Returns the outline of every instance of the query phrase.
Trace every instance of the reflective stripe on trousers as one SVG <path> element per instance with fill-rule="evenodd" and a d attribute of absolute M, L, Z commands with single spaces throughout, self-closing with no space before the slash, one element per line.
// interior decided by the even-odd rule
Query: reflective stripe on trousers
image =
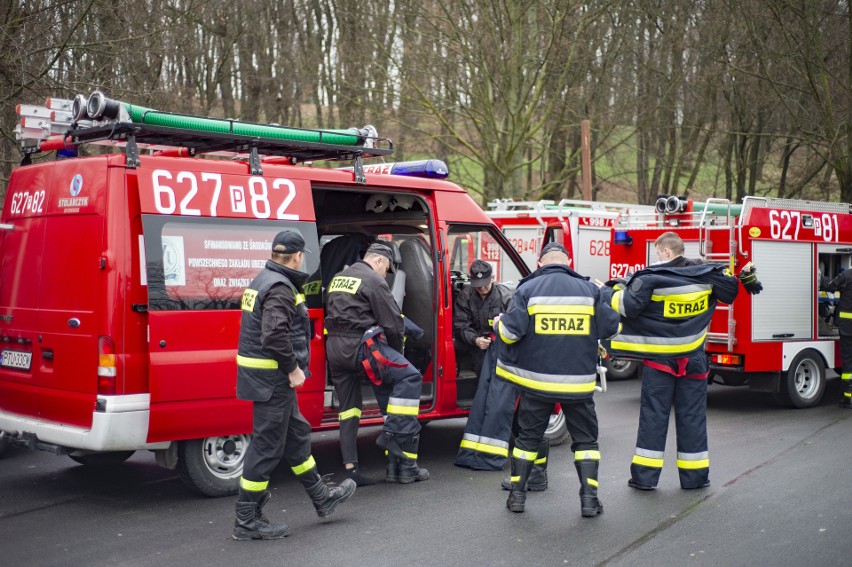
<path fill-rule="evenodd" d="M 658 484 L 663 463 L 670 412 L 674 404 L 678 449 L 678 468 L 681 487 L 688 488 L 700 487 L 709 480 L 709 462 L 706 427 L 706 381 L 681 377 L 677 378 L 671 374 L 645 365 L 643 369 L 639 427 L 635 452 L 630 467 L 632 479 L 639 484 L 654 486 Z M 700 352 L 690 358 L 686 368 L 686 374 L 701 374 L 706 367 L 706 358 L 702 363 L 697 356 L 704 357 L 704 353 Z"/>

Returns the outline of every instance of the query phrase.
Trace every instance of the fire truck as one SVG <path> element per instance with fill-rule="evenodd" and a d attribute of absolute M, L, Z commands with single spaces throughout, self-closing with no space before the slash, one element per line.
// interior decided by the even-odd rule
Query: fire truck
<path fill-rule="evenodd" d="M 611 233 L 621 215 L 642 215 L 655 213 L 655 206 L 566 199 L 560 200 L 518 201 L 503 199 L 489 202 L 487 213 L 500 228 L 532 271 L 536 268 L 540 250 L 544 243 L 557 242 L 565 246 L 571 257 L 573 269 L 592 279 L 608 280 L 610 264 Z M 604 363 L 607 368 L 607 379 L 612 380 L 624 380 L 637 376 L 638 363 L 627 359 L 608 358 Z"/>
<path fill-rule="evenodd" d="M 69 100 L 49 98 L 44 105 L 19 105 L 17 135 L 24 153 L 23 164 L 12 172 L 0 221 L 0 441 L 69 456 L 83 465 L 121 463 L 138 450 L 153 451 L 159 465 L 176 470 L 189 486 L 210 497 L 235 493 L 251 431 L 251 404 L 235 398 L 241 293 L 269 258 L 273 236 L 284 228 L 300 232 L 307 244 L 305 272 L 313 274 L 305 288 L 312 326 L 310 375 L 299 393 L 300 410 L 315 430 L 339 427 L 336 395 L 327 375 L 323 337 L 323 286 L 338 270 L 358 259 L 380 234 L 390 242 L 399 266 L 387 283 L 405 315 L 426 331 L 421 339 L 406 341 L 405 354 L 425 377 L 418 417 L 425 420 L 467 416 L 477 380 L 458 377 L 452 335 L 453 275 L 468 270 L 468 242 L 489 250 L 509 285 L 529 273 L 517 251 L 463 189 L 445 180 L 447 170 L 433 163 L 381 165 L 390 171 L 371 173 L 363 159 L 391 156 L 393 145 L 369 127 L 345 130 L 312 130 L 168 113 L 109 99 L 98 91 Z M 363 425 L 382 424 L 382 416 L 366 379 Z M 349 170 L 308 166 L 324 159 L 351 163 Z"/>
<path fill-rule="evenodd" d="M 754 262 L 764 291 L 754 296 L 741 292 L 731 305 L 718 305 L 708 330 L 706 344 L 713 382 L 736 386 L 746 385 L 752 390 L 773 393 L 778 402 L 785 407 L 804 408 L 818 405 L 823 395 L 829 370 L 839 371 L 841 364 L 834 313 L 837 298 L 819 290 L 819 274 L 831 278 L 852 265 L 852 210 L 849 204 L 799 200 L 747 197 L 738 205 L 724 199 L 709 199 L 703 203 L 696 203 L 678 196 L 660 196 L 654 214 L 628 214 L 621 217 L 612 233 L 610 278 L 623 278 L 655 262 L 654 240 L 663 232 L 674 231 L 684 239 L 685 256 L 723 264 L 736 273 L 748 262 Z"/>

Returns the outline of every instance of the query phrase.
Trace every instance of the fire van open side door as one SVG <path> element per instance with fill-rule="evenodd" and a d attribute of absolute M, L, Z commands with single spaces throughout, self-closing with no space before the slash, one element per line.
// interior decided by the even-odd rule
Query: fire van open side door
<path fill-rule="evenodd" d="M 264 195 L 257 186 L 272 186 L 279 180 L 247 175 L 244 167 L 232 172 L 232 164 L 193 171 L 174 171 L 157 167 L 157 160 L 148 158 L 153 167 L 143 167 L 138 170 L 148 296 L 148 372 L 151 400 L 149 442 L 181 439 L 177 445 L 176 466 L 184 481 L 206 495 L 217 496 L 235 492 L 251 430 L 251 404 L 236 398 L 236 360 L 243 292 L 269 260 L 274 236 L 285 228 L 301 232 L 309 249 L 319 250 L 309 187 L 297 193 L 290 203 L 307 221 L 294 213 L 287 220 L 262 218 L 258 213 L 280 210 L 284 201 L 273 201 L 279 196 L 270 189 L 265 195 L 269 202 L 236 207 L 241 200 L 234 195 L 252 196 L 257 202 Z M 319 371 L 317 378 L 306 384 L 301 406 L 316 400 L 317 413 L 321 410 L 323 372 Z M 319 260 L 309 257 L 304 268 L 308 273 L 316 269 Z M 308 420 L 315 418 L 306 406 L 302 411 Z M 227 191 L 232 195 L 214 199 Z"/>

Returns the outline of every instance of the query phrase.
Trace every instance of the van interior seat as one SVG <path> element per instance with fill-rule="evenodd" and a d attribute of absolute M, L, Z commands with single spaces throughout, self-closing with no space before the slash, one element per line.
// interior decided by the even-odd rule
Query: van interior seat
<path fill-rule="evenodd" d="M 406 272 L 405 294 L 402 306 L 403 314 L 410 319 L 424 330 L 424 336 L 419 342 L 431 343 L 434 333 L 433 292 L 433 268 L 427 260 L 430 256 L 430 252 L 423 243 L 416 239 L 407 239 L 398 246 L 402 258 L 401 267 Z"/>
<path fill-rule="evenodd" d="M 386 279 L 397 305 L 401 308 L 404 301 L 407 278 L 407 274 L 402 265 L 402 258 L 399 246 L 396 242 L 391 241 L 386 243 L 393 250 L 394 258 L 395 270 L 387 274 Z"/>

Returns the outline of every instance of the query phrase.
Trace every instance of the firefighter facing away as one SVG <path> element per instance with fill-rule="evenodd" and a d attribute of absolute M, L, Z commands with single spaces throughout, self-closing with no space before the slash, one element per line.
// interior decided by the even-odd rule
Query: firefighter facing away
<path fill-rule="evenodd" d="M 842 363 L 841 378 L 844 385 L 840 404 L 840 408 L 852 409 L 852 270 L 847 269 L 832 280 L 821 276 L 820 289 L 832 292 L 840 292 L 840 298 L 837 308 L 836 322 L 840 333 L 839 341 Z"/>
<path fill-rule="evenodd" d="M 357 440 L 362 407 L 361 380 L 365 373 L 373 384 L 378 404 L 385 418 L 384 429 L 376 443 L 387 452 L 386 482 L 409 483 L 429 479 L 429 472 L 416 465 L 420 426 L 418 417 L 423 375 L 402 355 L 404 335 L 408 327 L 416 335 L 418 330 L 403 317 L 385 279 L 387 272 L 393 270 L 394 254 L 389 245 L 378 242 L 370 245 L 364 257 L 336 275 L 328 285 L 325 325 L 328 334 L 326 346 L 330 375 L 339 399 L 340 443 L 344 465 L 350 478 L 360 485 L 375 484 L 375 480 L 361 474 L 358 469 Z"/>
<path fill-rule="evenodd" d="M 288 525 L 271 523 L 261 511 L 271 496 L 267 489 L 271 473 L 283 456 L 306 490 L 319 517 L 331 515 L 338 504 L 350 498 L 357 486 L 351 479 L 345 479 L 338 487 L 332 488 L 322 480 L 311 452 L 310 439 L 311 427 L 298 410 L 296 389 L 305 382 L 309 361 L 310 322 L 301 287 L 308 275 L 300 271 L 306 250 L 304 239 L 295 231 L 283 231 L 274 237 L 271 258 L 243 293 L 241 304 L 242 314 L 237 361 L 238 370 L 237 398 L 253 401 L 253 425 L 252 440 L 246 453 L 236 509 L 236 517 L 233 538 L 238 540 L 283 538 L 289 534 Z"/>
<path fill-rule="evenodd" d="M 683 241 L 676 233 L 666 232 L 657 238 L 654 246 L 661 262 L 637 272 L 628 280 L 611 281 L 601 290 L 621 316 L 622 330 L 606 345 L 611 354 L 643 360 L 639 426 L 635 451 L 630 468 L 629 486 L 638 490 L 653 490 L 657 486 L 664 461 L 664 454 L 670 411 L 674 404 L 677 439 L 677 464 L 682 489 L 695 489 L 709 486 L 709 457 L 706 424 L 706 405 L 708 362 L 703 348 L 708 327 L 717 302 L 732 303 L 739 290 L 738 280 L 724 266 L 708 264 L 685 258 Z M 749 263 L 738 276 L 749 293 L 758 293 L 763 288 L 756 278 L 756 272 Z"/>
<path fill-rule="evenodd" d="M 511 489 L 506 506 L 513 512 L 524 512 L 527 484 L 555 402 L 561 403 L 572 440 L 575 467 L 580 480 L 581 513 L 583 517 L 595 517 L 604 511 L 597 496 L 599 463 L 598 426 L 593 397 L 596 384 L 599 340 L 613 335 L 618 331 L 619 316 L 605 301 L 601 292 L 594 284 L 568 267 L 569 257 L 565 247 L 551 242 L 542 249 L 538 269 L 522 280 L 514 294 L 511 309 L 497 320 L 496 329 L 503 347 L 499 352 L 496 372 L 499 377 L 515 384 L 521 392 L 518 413 L 519 432 L 511 458 Z"/>

